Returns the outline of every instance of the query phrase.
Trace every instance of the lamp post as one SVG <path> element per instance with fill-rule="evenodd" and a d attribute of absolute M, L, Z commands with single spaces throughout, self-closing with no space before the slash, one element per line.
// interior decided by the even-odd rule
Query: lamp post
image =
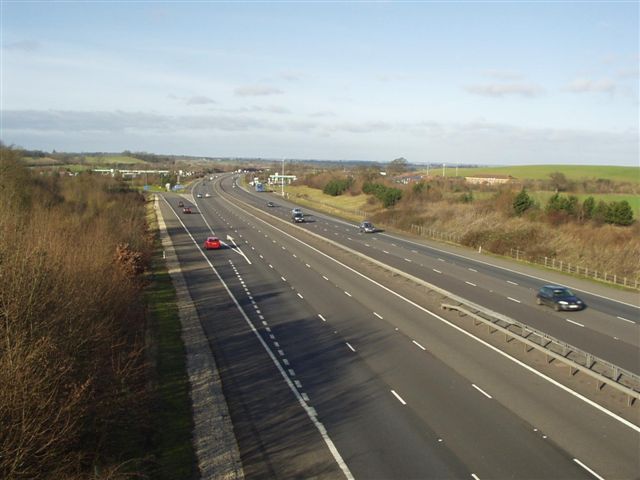
<path fill-rule="evenodd" d="M 282 168 L 281 187 L 281 194 L 284 199 L 284 163 L 285 159 L 283 157 L 282 162 Z"/>

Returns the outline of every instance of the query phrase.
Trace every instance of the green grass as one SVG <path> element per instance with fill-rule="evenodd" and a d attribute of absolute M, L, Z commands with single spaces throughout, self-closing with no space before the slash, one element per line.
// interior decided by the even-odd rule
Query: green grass
<path fill-rule="evenodd" d="M 92 165 L 113 165 L 117 164 L 121 165 L 138 164 L 145 164 L 149 162 L 132 157 L 128 156 L 120 156 L 116 155 L 112 156 L 106 155 L 104 156 L 84 156 L 84 163 Z"/>
<path fill-rule="evenodd" d="M 161 479 L 194 478 L 196 461 L 191 435 L 193 426 L 185 350 L 181 337 L 181 328 L 176 301 L 176 293 L 162 256 L 162 246 L 157 238 L 152 262 L 153 278 L 146 292 L 147 301 L 153 330 L 152 334 L 154 346 L 153 359 L 155 366 L 156 384 L 154 412 L 153 438 L 152 442 L 156 465 L 152 478 Z"/>
<path fill-rule="evenodd" d="M 353 196 L 347 193 L 339 196 L 333 196 L 324 194 L 321 190 L 305 186 L 285 186 L 285 193 L 288 193 L 291 200 L 302 205 L 332 213 L 351 220 L 359 221 L 366 217 L 365 210 L 369 210 L 367 203 L 368 195 L 364 194 Z"/>
<path fill-rule="evenodd" d="M 479 174 L 489 174 L 510 175 L 518 179 L 548 180 L 551 173 L 560 172 L 564 174 L 567 179 L 576 181 L 588 179 L 606 179 L 617 182 L 626 182 L 640 184 L 640 167 L 577 165 L 527 165 L 525 166 L 487 167 L 473 168 L 458 168 L 458 176 L 471 176 Z M 449 165 L 446 171 L 446 176 L 455 176 L 457 170 Z M 431 168 L 430 174 L 438 176 L 442 175 L 442 169 L 435 169 Z M 420 173 L 427 173 L 423 168 Z"/>

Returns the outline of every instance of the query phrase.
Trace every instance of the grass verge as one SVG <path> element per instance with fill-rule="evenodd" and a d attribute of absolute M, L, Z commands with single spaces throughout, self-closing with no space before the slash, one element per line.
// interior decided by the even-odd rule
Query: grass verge
<path fill-rule="evenodd" d="M 153 451 L 156 461 L 152 474 L 153 479 L 188 479 L 196 477 L 196 457 L 192 442 L 193 421 L 189 391 L 189 379 L 187 374 L 185 349 L 183 344 L 175 290 L 163 257 L 163 251 L 158 232 L 158 226 L 152 202 L 148 202 L 148 219 L 151 230 L 154 234 L 154 252 L 152 260 L 152 278 L 146 292 L 151 332 L 151 359 L 154 376 L 153 440 Z"/>

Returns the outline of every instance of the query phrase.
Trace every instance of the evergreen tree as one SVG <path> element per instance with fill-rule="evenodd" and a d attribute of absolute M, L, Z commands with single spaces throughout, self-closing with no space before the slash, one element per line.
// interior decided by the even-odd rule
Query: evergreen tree
<path fill-rule="evenodd" d="M 523 213 L 534 205 L 533 199 L 527 194 L 525 189 L 523 188 L 519 194 L 518 194 L 514 200 L 513 205 L 514 212 L 518 215 L 522 215 Z"/>

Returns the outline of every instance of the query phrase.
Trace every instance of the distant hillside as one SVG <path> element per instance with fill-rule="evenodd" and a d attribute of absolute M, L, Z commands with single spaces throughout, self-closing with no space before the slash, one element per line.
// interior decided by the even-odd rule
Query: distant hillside
<path fill-rule="evenodd" d="M 458 176 L 470 176 L 478 174 L 487 174 L 510 175 L 519 179 L 525 179 L 540 180 L 549 179 L 549 175 L 555 172 L 560 172 L 564 174 L 567 179 L 576 181 L 588 179 L 605 179 L 617 182 L 627 182 L 640 184 L 640 167 L 604 166 L 596 166 L 590 165 L 586 166 L 568 165 L 529 165 L 525 166 L 486 167 L 472 168 L 458 168 Z M 446 170 L 446 176 L 455 176 L 456 168 L 449 165 Z M 442 175 L 442 169 L 432 169 L 430 169 L 431 174 Z"/>

